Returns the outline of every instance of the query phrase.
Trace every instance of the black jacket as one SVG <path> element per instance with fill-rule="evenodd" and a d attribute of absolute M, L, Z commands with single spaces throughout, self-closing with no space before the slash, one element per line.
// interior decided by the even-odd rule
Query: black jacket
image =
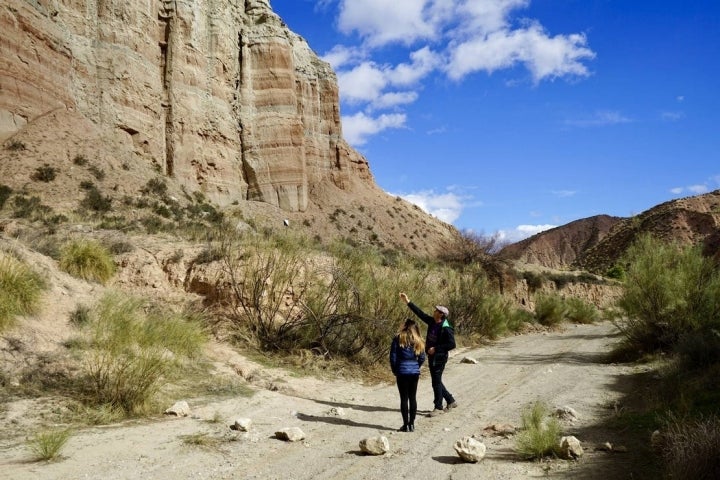
<path fill-rule="evenodd" d="M 447 319 L 444 319 L 441 326 L 439 337 L 435 345 L 435 355 L 447 355 L 449 351 L 455 348 L 456 344 L 454 334 L 454 329 Z M 425 313 L 417 306 L 410 301 L 407 305 L 415 315 L 425 323 L 429 327 L 435 323 L 434 317 Z"/>

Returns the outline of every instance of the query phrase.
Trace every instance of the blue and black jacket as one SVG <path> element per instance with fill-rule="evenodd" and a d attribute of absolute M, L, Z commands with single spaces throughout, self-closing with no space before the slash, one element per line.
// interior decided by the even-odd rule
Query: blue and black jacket
<path fill-rule="evenodd" d="M 416 356 L 413 346 L 401 347 L 399 341 L 399 336 L 396 335 L 392 342 L 390 352 L 390 363 L 391 369 L 394 375 L 420 375 L 420 367 L 424 362 L 427 355 L 423 352 Z"/>

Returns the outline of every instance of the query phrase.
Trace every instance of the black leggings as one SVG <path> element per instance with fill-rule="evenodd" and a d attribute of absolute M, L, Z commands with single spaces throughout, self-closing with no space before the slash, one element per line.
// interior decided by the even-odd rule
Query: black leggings
<path fill-rule="evenodd" d="M 396 378 L 398 389 L 400 396 L 400 407 L 404 425 L 414 425 L 414 421 L 416 416 L 417 406 L 416 393 L 419 379 L 419 375 L 398 375 Z"/>

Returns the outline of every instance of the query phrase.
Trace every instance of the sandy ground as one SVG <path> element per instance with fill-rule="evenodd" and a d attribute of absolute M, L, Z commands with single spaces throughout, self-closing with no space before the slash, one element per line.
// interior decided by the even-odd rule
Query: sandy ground
<path fill-rule="evenodd" d="M 445 385 L 455 395 L 460 407 L 437 417 L 426 417 L 433 405 L 429 375 L 424 370 L 418 390 L 419 415 L 414 433 L 396 432 L 402 422 L 395 385 L 365 386 L 342 381 L 322 382 L 313 378 L 285 377 L 287 387 L 276 391 L 261 388 L 252 396 L 192 406 L 191 416 L 137 424 L 91 428 L 76 432 L 69 440 L 59 461 L 34 463 L 24 441 L 0 439 L 0 477 L 10 480 L 37 479 L 264 479 L 383 479 L 387 478 L 518 479 L 545 477 L 591 479 L 642 478 L 637 451 L 643 450 L 599 424 L 613 414 L 613 407 L 629 387 L 624 386 L 634 367 L 602 363 L 602 356 L 619 337 L 611 324 L 567 326 L 561 331 L 512 336 L 482 348 L 454 351 L 445 373 Z M 587 453 L 578 461 L 529 462 L 520 460 L 513 451 L 514 437 L 484 436 L 484 427 L 496 423 L 519 425 L 521 408 L 536 399 L 545 400 L 551 407 L 570 406 L 578 413 L 577 421 L 563 421 L 564 431 L 580 438 Z M 487 456 L 477 464 L 462 463 L 452 445 L 462 437 L 475 435 L 487 445 Z M 384 434 L 390 441 L 390 452 L 382 456 L 366 456 L 359 449 L 360 439 Z M 275 431 L 292 426 L 300 427 L 306 435 L 306 440 L 293 443 L 275 439 Z M 203 433 L 217 441 L 214 446 L 191 445 L 183 437 Z M 628 447 L 629 453 L 609 453 L 593 448 L 606 441 Z M 237 418 L 250 418 L 253 424 L 249 432 L 235 432 L 228 427 Z M 479 364 L 460 363 L 465 356 L 477 359 Z M 217 416 L 223 420 L 215 423 L 208 421 Z"/>

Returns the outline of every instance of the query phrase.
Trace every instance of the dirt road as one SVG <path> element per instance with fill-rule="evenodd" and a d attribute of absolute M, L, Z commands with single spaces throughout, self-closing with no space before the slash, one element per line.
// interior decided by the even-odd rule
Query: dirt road
<path fill-rule="evenodd" d="M 625 439 L 609 438 L 610 432 L 596 426 L 613 413 L 612 404 L 622 396 L 623 382 L 634 367 L 602 363 L 602 356 L 618 338 L 613 325 L 604 323 L 593 325 L 567 325 L 561 332 L 535 333 L 509 337 L 487 347 L 454 351 L 445 373 L 445 384 L 459 402 L 459 407 L 435 418 L 425 417 L 433 405 L 428 371 L 423 373 L 418 391 L 419 415 L 414 433 L 395 432 L 402 422 L 398 408 L 398 397 L 395 385 L 365 386 L 338 381 L 328 383 L 309 378 L 278 377 L 279 391 L 261 390 L 252 396 L 193 407 L 192 415 L 139 425 L 92 428 L 74 434 L 63 451 L 64 458 L 54 463 L 32 463 L 25 444 L 0 442 L 0 477 L 13 480 L 36 479 L 250 479 L 351 479 L 440 478 L 457 480 L 470 479 L 519 479 L 544 477 L 592 479 L 639 478 L 631 473 L 636 466 L 635 446 L 628 444 L 629 454 L 609 453 L 593 448 L 606 440 L 616 445 Z M 528 462 L 519 460 L 513 451 L 514 437 L 482 436 L 485 427 L 496 422 L 519 426 L 522 407 L 539 398 L 552 406 L 570 406 L 579 414 L 575 422 L 563 421 L 565 433 L 578 436 L 587 452 L 579 461 Z M 487 457 L 477 464 L 462 463 L 453 448 L 456 439 L 474 435 L 487 445 Z M 391 452 L 377 457 L 361 454 L 358 444 L 362 438 L 380 435 L 388 436 Z M 275 431 L 292 426 L 301 427 L 307 439 L 293 443 L 275 439 Z M 182 437 L 200 433 L 219 441 L 213 446 L 191 445 Z M 233 432 L 227 426 L 241 416 L 254 422 L 249 432 Z M 460 363 L 465 356 L 477 359 L 479 364 Z M 208 421 L 216 416 L 223 419 L 219 424 Z"/>

